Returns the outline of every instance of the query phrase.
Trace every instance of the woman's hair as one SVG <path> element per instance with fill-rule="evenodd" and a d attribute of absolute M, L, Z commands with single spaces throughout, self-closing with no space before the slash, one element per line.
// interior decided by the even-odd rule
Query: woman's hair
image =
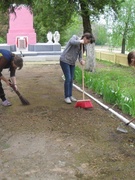
<path fill-rule="evenodd" d="M 127 57 L 128 61 L 128 65 L 130 66 L 132 62 L 131 58 L 132 59 L 135 58 L 135 51 L 130 51 L 132 52 L 129 52 Z"/>
<path fill-rule="evenodd" d="M 23 67 L 23 60 L 20 56 L 16 55 L 13 57 L 14 64 L 18 67 L 18 71 L 19 70 Z"/>
<path fill-rule="evenodd" d="M 82 38 L 86 37 L 86 39 L 90 40 L 90 42 L 91 44 L 95 42 L 95 40 L 94 36 L 90 33 L 86 32 L 87 33 L 84 33 L 81 39 L 84 39 Z"/>

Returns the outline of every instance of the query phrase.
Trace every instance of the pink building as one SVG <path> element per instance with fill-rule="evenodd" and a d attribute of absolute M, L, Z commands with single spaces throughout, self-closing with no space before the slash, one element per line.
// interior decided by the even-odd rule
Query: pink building
<path fill-rule="evenodd" d="M 15 45 L 17 51 L 24 50 L 22 51 L 26 50 L 27 52 L 28 48 L 28 45 L 35 45 L 36 43 L 36 35 L 35 31 L 33 27 L 33 14 L 31 14 L 29 10 L 23 4 L 16 9 L 16 18 L 15 16 L 12 12 L 12 14 L 10 14 L 9 23 L 9 29 L 7 35 L 7 44 L 11 46 L 11 45 Z"/>

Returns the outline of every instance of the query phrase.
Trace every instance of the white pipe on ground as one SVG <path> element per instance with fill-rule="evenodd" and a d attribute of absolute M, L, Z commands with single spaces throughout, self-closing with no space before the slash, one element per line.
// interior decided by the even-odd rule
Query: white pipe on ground
<path fill-rule="evenodd" d="M 132 127 L 134 130 L 135 128 L 135 124 L 131 123 L 133 122 L 130 123 L 129 124 L 130 120 L 127 119 L 115 111 L 104 104 L 92 96 L 86 92 L 84 90 L 84 94 L 86 95 L 96 102 L 100 105 L 107 110 L 109 110 L 111 112 L 125 123 L 129 123 L 128 127 L 129 126 Z M 83 90 L 79 87 L 77 85 L 73 84 L 74 87 L 81 92 L 83 92 Z"/>

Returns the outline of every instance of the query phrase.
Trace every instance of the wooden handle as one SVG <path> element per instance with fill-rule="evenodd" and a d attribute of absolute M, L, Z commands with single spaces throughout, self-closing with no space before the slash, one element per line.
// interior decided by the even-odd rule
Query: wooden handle
<path fill-rule="evenodd" d="M 134 118 L 127 123 L 125 124 L 128 125 L 135 120 L 135 118 Z"/>
<path fill-rule="evenodd" d="M 84 65 L 82 65 L 82 84 L 83 96 L 83 101 L 84 99 Z M 83 61 L 83 43 L 81 46 L 82 59 Z"/>

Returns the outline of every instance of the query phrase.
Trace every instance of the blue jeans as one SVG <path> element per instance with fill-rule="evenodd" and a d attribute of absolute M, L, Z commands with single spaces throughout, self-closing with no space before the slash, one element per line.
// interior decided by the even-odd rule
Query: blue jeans
<path fill-rule="evenodd" d="M 64 87 L 64 94 L 65 98 L 72 96 L 72 86 L 74 77 L 75 65 L 70 65 L 61 61 L 60 60 L 60 65 L 64 74 L 65 78 Z"/>

